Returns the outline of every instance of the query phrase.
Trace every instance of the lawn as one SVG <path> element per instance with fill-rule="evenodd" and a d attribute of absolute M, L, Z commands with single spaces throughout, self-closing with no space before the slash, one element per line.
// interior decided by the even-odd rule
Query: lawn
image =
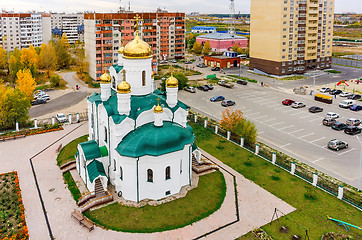
<path fill-rule="evenodd" d="M 159 232 L 183 227 L 204 218 L 208 216 L 220 208 L 226 193 L 226 189 L 225 180 L 221 172 L 217 171 L 206 175 L 200 176 L 197 188 L 189 191 L 185 197 L 157 206 L 151 206 L 147 205 L 139 208 L 125 206 L 118 203 L 114 203 L 105 207 L 84 213 L 87 217 L 96 223 L 106 228 L 126 232 Z"/>
<path fill-rule="evenodd" d="M 57 162 L 58 166 L 60 166 L 65 163 L 72 160 L 75 160 L 75 157 L 74 157 L 77 151 L 77 145 L 82 142 L 88 141 L 88 135 L 85 135 L 72 141 L 62 148 L 59 154 L 58 153 Z"/>
<path fill-rule="evenodd" d="M 327 220 L 327 215 L 332 217 L 355 225 L 360 226 L 362 222 L 362 215 L 360 211 L 329 194 L 296 177 L 247 151 L 215 134 L 211 130 L 207 130 L 200 125 L 195 123 L 190 123 L 194 130 L 197 145 L 201 148 L 217 158 L 260 186 L 286 202 L 297 209 L 295 211 L 283 217 L 279 221 L 274 221 L 272 225 L 268 224 L 262 227 L 273 239 L 290 240 L 294 234 L 305 238 L 305 229 L 308 230 L 309 239 L 321 239 L 322 235 L 328 232 L 338 232 L 351 235 L 356 239 L 362 239 L 362 232 L 354 228 L 347 232 L 343 226 L 339 226 L 334 222 Z M 282 233 L 279 231 L 282 225 L 289 228 L 288 233 Z M 239 239 L 255 239 L 250 233 Z"/>

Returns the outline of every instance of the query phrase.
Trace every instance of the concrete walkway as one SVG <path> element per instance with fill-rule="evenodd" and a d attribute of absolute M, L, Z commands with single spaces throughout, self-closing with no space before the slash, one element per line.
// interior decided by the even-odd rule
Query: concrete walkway
<path fill-rule="evenodd" d="M 36 156 L 33 160 L 34 167 L 52 232 L 56 239 L 150 239 L 193 239 L 236 220 L 235 195 L 234 191 L 233 174 L 236 179 L 240 220 L 229 226 L 206 236 L 205 239 L 234 239 L 248 232 L 254 228 L 264 225 L 269 222 L 276 207 L 286 214 L 296 210 L 278 198 L 261 188 L 221 162 L 204 152 L 204 154 L 223 168 L 223 172 L 227 186 L 227 191 L 225 199 L 220 209 L 208 217 L 183 228 L 159 233 L 143 234 L 118 232 L 95 227 L 95 231 L 89 232 L 70 217 L 70 213 L 77 207 L 69 191 L 64 184 L 61 172 L 56 164 L 56 150 L 60 144 L 65 145 L 74 139 L 87 133 L 87 123 L 68 126 L 62 131 L 32 136 L 17 140 L 0 143 L 0 173 L 7 172 L 14 170 L 18 171 L 25 209 L 26 221 L 29 228 L 30 239 L 42 240 L 50 238 L 42 208 L 35 184 L 29 160 L 33 156 L 43 149 L 59 139 L 60 140 Z"/>

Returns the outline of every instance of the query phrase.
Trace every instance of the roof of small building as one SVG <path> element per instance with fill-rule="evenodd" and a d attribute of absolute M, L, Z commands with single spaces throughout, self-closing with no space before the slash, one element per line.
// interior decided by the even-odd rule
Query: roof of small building
<path fill-rule="evenodd" d="M 162 127 L 157 127 L 152 123 L 145 124 L 131 132 L 125 136 L 120 144 L 116 147 L 116 151 L 121 155 L 135 158 L 147 155 L 153 156 L 157 156 L 169 153 L 176 151 L 182 150 L 186 144 L 192 144 L 195 138 L 192 129 L 189 125 L 185 128 L 178 124 L 166 121 L 164 121 Z"/>
<path fill-rule="evenodd" d="M 247 39 L 246 37 L 240 36 L 234 34 L 224 33 L 211 33 L 209 34 L 203 35 L 196 37 L 198 38 L 202 38 L 213 39 L 220 40 L 237 39 Z"/>
<path fill-rule="evenodd" d="M 199 29 L 208 30 L 213 29 L 211 30 L 216 30 L 216 27 L 208 26 L 195 26 L 190 29 L 194 30 Z"/>
<path fill-rule="evenodd" d="M 106 147 L 105 146 L 99 147 L 96 141 L 92 140 L 89 141 L 80 143 L 79 145 L 80 145 L 84 153 L 85 157 L 87 161 L 90 160 L 101 157 L 108 156 L 108 151 Z"/>
<path fill-rule="evenodd" d="M 96 160 L 94 160 L 89 164 L 87 165 L 87 169 L 90 182 L 92 182 L 99 176 L 106 176 L 104 168 L 102 163 Z"/>
<path fill-rule="evenodd" d="M 120 65 L 116 64 L 111 66 L 115 69 L 116 73 L 119 73 L 123 68 L 123 66 L 118 66 Z"/>

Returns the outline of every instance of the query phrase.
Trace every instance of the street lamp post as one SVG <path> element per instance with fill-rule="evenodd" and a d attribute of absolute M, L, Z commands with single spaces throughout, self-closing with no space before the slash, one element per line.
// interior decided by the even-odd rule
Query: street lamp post
<path fill-rule="evenodd" d="M 358 191 L 362 190 L 361 189 L 361 183 L 362 167 L 362 143 L 357 135 L 356 138 L 357 138 L 359 142 L 361 147 L 360 152 L 360 161 L 359 176 Z"/>

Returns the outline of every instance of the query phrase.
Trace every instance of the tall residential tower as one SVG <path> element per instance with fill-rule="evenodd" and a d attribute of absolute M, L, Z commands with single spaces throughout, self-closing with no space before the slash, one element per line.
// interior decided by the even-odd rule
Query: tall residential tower
<path fill-rule="evenodd" d="M 250 53 L 250 69 L 276 75 L 284 75 L 298 73 L 303 73 L 309 70 L 313 70 L 330 68 L 331 64 L 333 33 L 334 5 L 334 0 L 251 0 Z"/>

